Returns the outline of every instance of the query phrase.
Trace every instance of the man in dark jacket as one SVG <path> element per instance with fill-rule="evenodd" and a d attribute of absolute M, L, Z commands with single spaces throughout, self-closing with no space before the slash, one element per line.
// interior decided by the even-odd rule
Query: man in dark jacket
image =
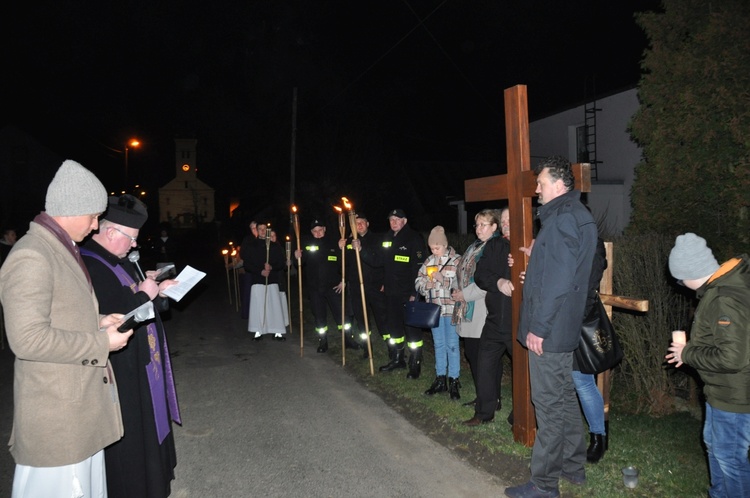
<path fill-rule="evenodd" d="M 711 484 L 709 491 L 710 497 L 729 497 L 750 496 L 750 462 L 747 457 L 750 446 L 750 307 L 750 266 L 747 254 L 729 260 L 719 266 L 705 240 L 692 232 L 677 237 L 669 258 L 669 268 L 672 276 L 686 287 L 695 290 L 700 301 L 694 315 L 689 342 L 672 342 L 667 359 L 678 367 L 684 363 L 695 368 L 703 380 L 706 405 L 703 438 L 708 455 Z"/>
<path fill-rule="evenodd" d="M 580 410 L 572 377 L 573 352 L 578 346 L 591 269 L 598 236 L 596 224 L 591 214 L 580 201 L 580 191 L 574 190 L 574 179 L 569 161 L 559 155 L 543 160 L 536 168 L 538 201 L 541 205 L 538 211 L 541 228 L 535 240 L 525 276 L 520 322 L 517 338 L 521 344 L 528 348 L 531 397 L 536 413 L 537 430 L 530 467 L 532 479 L 523 485 L 507 488 L 505 494 L 510 497 L 559 497 L 559 477 L 577 484 L 585 483 L 586 448 Z"/>
<path fill-rule="evenodd" d="M 365 317 L 366 311 L 362 304 L 362 288 L 364 288 L 365 298 L 367 309 L 372 311 L 381 338 L 385 329 L 385 299 L 383 288 L 382 236 L 369 230 L 369 222 L 363 213 L 356 213 L 356 224 L 357 238 L 343 239 L 339 241 L 339 247 L 346 246 L 346 276 L 348 297 L 354 317 L 357 321 L 360 331 L 360 342 L 364 350 L 363 358 L 369 358 L 366 341 L 373 328 L 369 313 L 367 323 L 369 330 L 365 331 Z M 362 277 L 361 283 L 358 270 L 356 249 L 358 251 Z"/>
<path fill-rule="evenodd" d="M 404 303 L 414 299 L 414 281 L 425 258 L 425 245 L 424 238 L 410 227 L 405 212 L 401 209 L 395 209 L 389 212 L 388 218 L 391 230 L 385 235 L 382 243 L 384 270 L 384 290 L 386 301 L 386 331 L 382 333 L 384 339 L 388 341 L 389 355 L 389 363 L 379 368 L 380 372 L 389 372 L 393 370 L 406 368 L 405 355 L 405 345 L 408 345 L 410 350 L 408 379 L 417 379 L 421 372 L 423 337 L 423 330 L 404 325 Z"/>

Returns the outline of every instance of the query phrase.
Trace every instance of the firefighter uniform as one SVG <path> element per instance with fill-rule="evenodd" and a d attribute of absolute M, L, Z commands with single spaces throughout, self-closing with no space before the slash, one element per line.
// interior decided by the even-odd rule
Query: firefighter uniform
<path fill-rule="evenodd" d="M 341 266 L 340 259 L 341 253 L 336 242 L 325 236 L 325 224 L 316 218 L 311 224 L 311 232 L 320 233 L 321 227 L 323 236 L 319 238 L 312 236 L 303 239 L 301 250 L 301 261 L 304 268 L 303 276 L 305 289 L 309 299 L 319 340 L 318 353 L 326 352 L 328 348 L 327 335 L 328 328 L 327 307 L 331 310 L 340 332 L 342 327 L 348 329 L 352 326 L 349 324 L 342 325 L 342 308 L 341 297 L 334 288 L 341 283 Z"/>
<path fill-rule="evenodd" d="M 360 343 L 365 351 L 362 358 L 368 358 L 367 336 L 372 334 L 373 327 L 372 316 L 377 326 L 378 333 L 382 336 L 385 332 L 386 306 L 385 296 L 382 290 L 383 286 L 382 235 L 368 231 L 363 235 L 358 235 L 357 239 L 360 245 L 359 256 L 363 286 L 360 280 L 357 262 L 357 255 L 353 247 L 352 238 L 347 239 L 345 255 L 346 260 L 347 302 L 358 325 Z M 365 323 L 365 310 L 362 303 L 362 288 L 364 288 L 367 310 L 372 312 Z M 357 218 L 365 219 L 365 215 L 357 214 Z"/>
<path fill-rule="evenodd" d="M 396 218 L 402 225 L 398 231 L 391 230 L 385 234 L 382 244 L 382 250 L 384 269 L 384 291 L 386 302 L 386 330 L 381 332 L 389 347 L 389 363 L 379 368 L 381 372 L 387 372 L 399 368 L 406 368 L 405 347 L 410 349 L 408 378 L 416 379 L 420 376 L 422 357 L 423 333 L 421 329 L 404 325 L 404 306 L 415 293 L 414 282 L 425 257 L 426 248 L 423 236 L 411 228 L 406 222 L 406 216 L 403 210 L 395 209 L 388 214 L 392 229 L 394 225 L 391 219 Z"/>

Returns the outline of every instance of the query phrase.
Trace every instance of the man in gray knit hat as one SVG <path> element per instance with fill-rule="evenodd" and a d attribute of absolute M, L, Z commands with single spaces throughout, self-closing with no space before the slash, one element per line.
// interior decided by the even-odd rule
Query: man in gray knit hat
<path fill-rule="evenodd" d="M 720 266 L 704 239 L 693 233 L 678 236 L 668 259 L 671 275 L 681 284 L 695 291 L 700 301 L 694 315 L 689 343 L 672 342 L 666 358 L 677 367 L 686 364 L 695 368 L 705 383 L 704 390 L 706 405 L 703 438 L 707 450 L 711 482 L 709 493 L 710 497 L 729 497 L 750 496 L 750 461 L 747 454 L 750 449 L 750 268 L 747 254 L 728 260 Z"/>
<path fill-rule="evenodd" d="M 14 420 L 9 445 L 16 464 L 12 497 L 36 497 L 107 496 L 103 448 L 118 440 L 123 432 L 118 394 L 108 359 L 109 353 L 124 348 L 133 332 L 118 333 L 117 328 L 123 322 L 120 314 L 100 315 L 89 275 L 81 258 L 77 244 L 98 227 L 98 217 L 107 207 L 107 195 L 103 186 L 93 173 L 74 161 L 65 160 L 47 189 L 46 210 L 33 219 L 26 235 L 19 240 L 0 271 L 0 298 L 4 310 L 8 342 L 15 356 L 14 373 Z"/>

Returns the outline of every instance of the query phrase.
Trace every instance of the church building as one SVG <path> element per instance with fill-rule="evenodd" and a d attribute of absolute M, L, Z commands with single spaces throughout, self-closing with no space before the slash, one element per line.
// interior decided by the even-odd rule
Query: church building
<path fill-rule="evenodd" d="M 213 222 L 215 218 L 215 211 L 214 190 L 197 177 L 196 139 L 175 139 L 175 178 L 159 189 L 159 222 L 168 223 L 174 228 L 193 228 L 205 223 Z"/>

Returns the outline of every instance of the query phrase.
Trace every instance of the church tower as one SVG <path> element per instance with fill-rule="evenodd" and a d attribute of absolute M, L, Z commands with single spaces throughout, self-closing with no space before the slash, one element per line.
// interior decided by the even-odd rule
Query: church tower
<path fill-rule="evenodd" d="M 160 222 L 169 222 L 173 228 L 192 228 L 197 227 L 204 223 L 212 222 L 215 218 L 215 210 L 214 189 L 208 186 L 197 177 L 197 171 L 196 139 L 175 139 L 175 178 L 167 184 L 159 189 Z"/>

